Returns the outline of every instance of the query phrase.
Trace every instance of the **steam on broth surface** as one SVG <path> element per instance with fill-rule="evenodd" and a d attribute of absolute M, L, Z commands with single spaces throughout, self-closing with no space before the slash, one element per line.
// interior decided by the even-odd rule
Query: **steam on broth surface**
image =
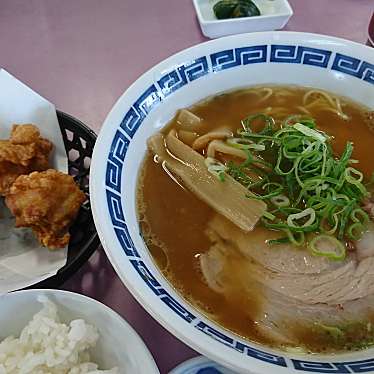
<path fill-rule="evenodd" d="M 138 183 L 138 209 L 141 232 L 148 247 L 157 264 L 172 285 L 192 304 L 222 326 L 250 340 L 282 348 L 298 347 L 315 352 L 360 349 L 374 344 L 374 275 L 369 271 L 374 265 L 374 225 L 371 221 L 372 207 L 369 179 L 374 169 L 372 151 L 374 145 L 373 116 L 366 108 L 328 93 L 301 87 L 267 87 L 250 88 L 217 95 L 178 113 L 162 132 L 149 140 L 149 148 Z M 350 155 L 351 142 L 354 150 Z"/>

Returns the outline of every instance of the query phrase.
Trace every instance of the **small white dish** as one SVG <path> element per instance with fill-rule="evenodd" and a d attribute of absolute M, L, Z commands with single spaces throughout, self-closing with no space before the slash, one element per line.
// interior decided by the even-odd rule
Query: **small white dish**
<path fill-rule="evenodd" d="M 286 25 L 293 13 L 291 6 L 287 0 L 253 0 L 261 12 L 259 16 L 226 19 L 218 20 L 213 11 L 213 6 L 220 0 L 193 0 L 194 5 L 200 25 L 202 31 L 204 35 L 210 38 L 216 38 L 224 36 L 249 32 L 269 31 L 282 29 Z"/>
<path fill-rule="evenodd" d="M 35 314 L 39 312 L 44 305 L 37 299 L 43 295 L 58 306 L 58 314 L 63 322 L 67 323 L 76 319 L 83 319 L 88 323 L 95 326 L 99 333 L 99 339 L 96 346 L 91 352 L 92 360 L 98 364 L 100 368 L 108 369 L 114 367 L 118 367 L 120 373 L 143 374 L 160 374 L 151 354 L 141 339 L 128 323 L 110 308 L 95 300 L 79 294 L 60 290 L 23 290 L 0 296 L 0 342 L 9 335 L 18 336 L 22 330 Z"/>

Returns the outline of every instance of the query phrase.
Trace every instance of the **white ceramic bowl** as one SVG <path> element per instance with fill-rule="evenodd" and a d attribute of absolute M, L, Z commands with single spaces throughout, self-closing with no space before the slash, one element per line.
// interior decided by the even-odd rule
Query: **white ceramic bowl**
<path fill-rule="evenodd" d="M 92 358 L 94 362 L 98 363 L 100 368 L 108 369 L 116 366 L 120 369 L 120 373 L 143 374 L 159 374 L 157 367 L 149 351 L 141 339 L 128 323 L 123 320 L 118 314 L 103 304 L 85 296 L 70 292 L 58 290 L 24 290 L 0 296 L 0 341 L 10 335 L 17 336 L 34 315 L 41 310 L 42 304 L 38 301 L 38 297 L 44 295 L 58 306 L 58 313 L 63 322 L 69 322 L 74 319 L 80 318 L 97 327 L 100 335 L 97 345 L 92 351 Z"/>
<path fill-rule="evenodd" d="M 261 13 L 259 16 L 224 19 L 219 20 L 215 16 L 213 9 L 214 4 L 219 0 L 193 0 L 193 2 L 199 23 L 203 34 L 210 38 L 216 38 L 224 36 L 242 33 L 277 30 L 281 29 L 286 25 L 293 14 L 292 8 L 287 0 L 254 0 Z"/>
<path fill-rule="evenodd" d="M 161 128 L 175 113 L 177 109 L 188 106 L 208 96 L 236 88 L 259 84 L 289 84 L 316 87 L 343 95 L 374 108 L 374 50 L 359 44 L 340 39 L 313 34 L 286 32 L 268 32 L 232 36 L 208 42 L 183 51 L 165 60 L 147 72 L 128 89 L 118 101 L 108 116 L 99 135 L 94 152 L 91 171 L 90 186 L 95 221 L 102 243 L 111 262 L 124 283 L 148 312 L 164 326 L 184 342 L 208 357 L 237 371 L 267 374 L 322 372 L 327 373 L 374 372 L 374 349 L 349 354 L 325 356 L 292 355 L 245 341 L 208 320 L 181 297 L 166 280 L 155 265 L 140 235 L 136 214 L 135 196 L 138 172 L 146 149 L 146 139 Z"/>

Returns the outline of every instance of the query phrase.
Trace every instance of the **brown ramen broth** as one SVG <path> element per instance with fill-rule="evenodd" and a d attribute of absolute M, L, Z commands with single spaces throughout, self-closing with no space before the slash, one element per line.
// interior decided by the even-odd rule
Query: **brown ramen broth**
<path fill-rule="evenodd" d="M 182 187 L 166 173 L 159 163 L 155 162 L 154 155 L 148 152 L 139 178 L 137 201 L 140 226 L 145 242 L 160 270 L 182 296 L 206 315 L 223 327 L 249 340 L 280 348 L 287 346 L 302 347 L 306 350 L 314 352 L 358 349 L 366 346 L 362 341 L 371 343 L 371 336 L 366 336 L 365 332 L 371 330 L 371 315 L 366 314 L 363 321 L 350 321 L 346 336 L 343 343 L 336 337 L 334 328 L 316 328 L 315 321 L 309 323 L 300 323 L 296 317 L 285 320 L 293 334 L 293 341 L 284 341 L 258 327 L 257 320 L 259 316 L 267 313 L 262 294 L 262 287 L 256 283 L 249 282 L 244 286 L 240 278 L 244 269 L 240 265 L 243 257 L 234 249 L 227 257 L 223 271 L 226 284 L 226 292 L 220 294 L 209 287 L 202 273 L 199 257 L 207 252 L 212 245 L 210 236 L 206 234 L 207 223 L 216 215 L 214 210 L 187 189 Z M 352 158 L 360 160 L 356 167 L 364 173 L 365 178 L 369 178 L 374 169 L 373 164 L 374 134 L 371 128 L 372 114 L 365 108 L 343 98 L 339 98 L 341 107 L 336 106 L 345 116 L 339 115 L 336 110 L 326 109 L 326 105 L 319 105 L 320 92 L 311 92 L 306 106 L 305 95 L 312 89 L 300 87 L 265 86 L 249 88 L 221 94 L 198 103 L 187 109 L 203 120 L 197 131 L 200 136 L 223 126 L 231 128 L 234 135 L 241 126 L 241 120 L 252 114 L 263 113 L 271 116 L 276 120 L 282 120 L 292 114 L 304 114 L 314 118 L 318 128 L 333 137 L 332 144 L 334 152 L 338 155 L 342 153 L 347 141 L 351 141 L 355 145 Z M 178 128 L 177 115 L 167 126 L 167 130 Z M 356 341 L 353 332 L 358 332 L 360 342 Z M 273 251 L 281 251 L 274 246 Z M 331 95 L 334 104 L 335 96 Z"/>

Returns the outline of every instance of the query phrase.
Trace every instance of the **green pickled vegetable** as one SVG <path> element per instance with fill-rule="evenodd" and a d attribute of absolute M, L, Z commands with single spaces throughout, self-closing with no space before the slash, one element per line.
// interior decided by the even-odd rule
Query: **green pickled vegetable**
<path fill-rule="evenodd" d="M 261 13 L 257 6 L 250 0 L 222 0 L 213 5 L 213 10 L 217 19 L 222 19 L 235 18 L 246 17 L 259 16 Z"/>
<path fill-rule="evenodd" d="M 235 0 L 221 0 L 214 5 L 213 8 L 214 13 L 217 19 L 227 19 L 232 17 L 233 12 L 237 5 L 237 1 Z"/>

